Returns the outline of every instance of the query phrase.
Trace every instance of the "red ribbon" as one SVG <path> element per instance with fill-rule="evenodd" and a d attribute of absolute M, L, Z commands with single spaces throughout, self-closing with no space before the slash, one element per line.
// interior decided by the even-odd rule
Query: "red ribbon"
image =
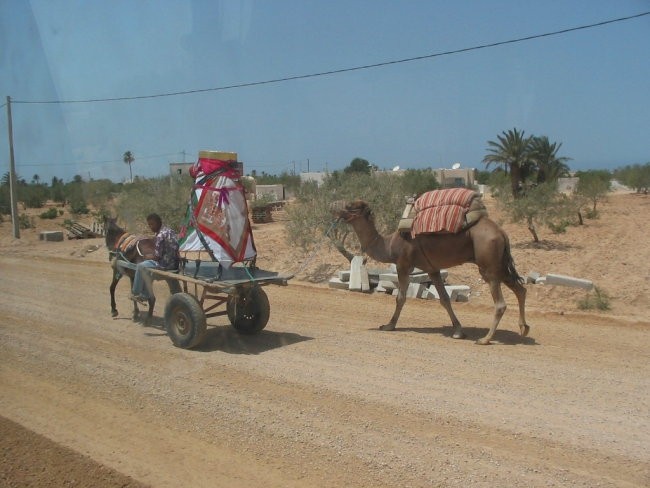
<path fill-rule="evenodd" d="M 201 173 L 208 175 L 218 171 L 224 176 L 232 179 L 237 178 L 240 176 L 239 172 L 234 165 L 235 161 L 227 161 L 205 158 L 200 158 L 190 169 L 189 173 L 194 179 Z"/>

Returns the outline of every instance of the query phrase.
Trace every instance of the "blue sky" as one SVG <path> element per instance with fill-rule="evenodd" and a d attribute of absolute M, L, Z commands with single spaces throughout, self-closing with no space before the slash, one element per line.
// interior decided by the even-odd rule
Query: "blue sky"
<path fill-rule="evenodd" d="M 448 167 L 455 163 L 482 169 L 488 141 L 515 127 L 529 135 L 547 135 L 551 141 L 563 143 L 559 155 L 569 157 L 572 170 L 613 168 L 650 161 L 650 16 L 528 41 L 323 76 L 237 88 L 212 90 L 173 96 L 156 95 L 218 88 L 345 69 L 453 51 L 591 24 L 650 11 L 649 0 L 520 1 L 317 0 L 0 0 L 0 174 L 10 169 L 6 96 L 11 97 L 16 173 L 29 181 L 35 173 L 48 183 L 54 175 L 68 181 L 75 175 L 124 181 L 130 174 L 121 157 L 127 149 L 134 153 L 133 174 L 148 177 L 168 174 L 170 162 L 196 160 L 199 150 L 212 149 L 237 152 L 247 172 L 319 171 L 343 169 L 355 157 L 365 158 L 382 169 Z M 151 97 L 90 103 L 86 100 Z M 33 103 L 81 101 L 77 103 Z"/>

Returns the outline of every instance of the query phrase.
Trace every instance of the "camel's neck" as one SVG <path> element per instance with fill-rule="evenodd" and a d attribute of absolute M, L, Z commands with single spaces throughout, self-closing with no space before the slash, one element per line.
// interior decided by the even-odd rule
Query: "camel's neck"
<path fill-rule="evenodd" d="M 373 223 L 363 218 L 354 219 L 351 224 L 357 235 L 361 244 L 362 248 L 366 254 L 376 261 L 386 263 L 394 263 L 395 259 L 390 252 L 390 241 L 393 236 L 382 236 L 376 229 Z"/>

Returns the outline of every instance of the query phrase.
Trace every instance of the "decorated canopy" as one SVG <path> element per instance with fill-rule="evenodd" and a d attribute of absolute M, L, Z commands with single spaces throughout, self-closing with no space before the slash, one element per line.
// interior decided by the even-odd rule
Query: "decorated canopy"
<path fill-rule="evenodd" d="M 198 161 L 191 167 L 190 174 L 195 180 L 190 196 L 187 210 L 179 236 L 180 251 L 182 256 L 186 257 L 190 254 L 203 253 L 209 255 L 212 260 L 220 262 L 226 269 L 234 263 L 250 260 L 256 256 L 256 250 L 248 217 L 248 211 L 244 188 L 241 182 L 241 172 L 236 153 L 209 151 L 200 151 Z"/>

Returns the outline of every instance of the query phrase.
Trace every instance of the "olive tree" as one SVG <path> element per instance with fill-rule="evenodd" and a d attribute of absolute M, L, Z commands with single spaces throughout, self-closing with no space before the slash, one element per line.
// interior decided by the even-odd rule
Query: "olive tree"
<path fill-rule="evenodd" d="M 367 174 L 359 172 L 347 174 L 336 172 L 329 176 L 320 188 L 315 183 L 303 184 L 294 203 L 287 208 L 290 220 L 287 224 L 288 238 L 290 242 L 306 251 L 313 249 L 327 236 L 334 247 L 348 260 L 360 252 L 360 245 L 356 236 L 349 225 L 336 221 L 332 213 L 332 206 L 360 198 L 368 203 L 373 211 L 376 227 L 381 234 L 393 233 L 397 228 L 407 197 L 437 188 L 438 184 L 433 173 L 425 170 L 414 170 L 408 178 L 393 172 Z"/>
<path fill-rule="evenodd" d="M 557 182 L 548 182 L 540 184 L 526 185 L 519 194 L 518 198 L 514 198 L 509 188 L 510 182 L 506 180 L 507 176 L 502 174 L 495 174 L 491 182 L 493 193 L 499 205 L 509 216 L 513 222 L 525 222 L 534 242 L 539 243 L 538 226 L 546 226 L 554 232 L 563 232 L 567 225 L 571 224 L 578 212 L 579 202 L 571 196 L 565 195 L 557 191 Z"/>

